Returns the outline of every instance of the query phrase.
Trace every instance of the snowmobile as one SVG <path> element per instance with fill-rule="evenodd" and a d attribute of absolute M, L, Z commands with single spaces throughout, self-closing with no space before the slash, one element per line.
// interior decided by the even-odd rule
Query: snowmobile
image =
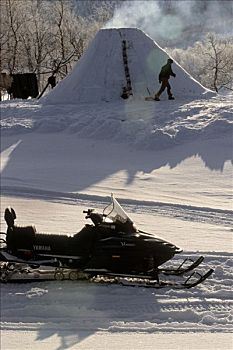
<path fill-rule="evenodd" d="M 6 245 L 0 248 L 0 261 L 1 265 L 0 280 L 6 282 L 16 273 L 37 269 L 42 266 L 55 268 L 54 279 L 61 280 L 68 276 L 64 271 L 69 271 L 68 278 L 73 280 L 83 276 L 88 279 L 100 276 L 111 278 L 133 278 L 145 282 L 147 286 L 156 286 L 160 287 L 173 284 L 169 282 L 160 282 L 160 275 L 174 275 L 179 276 L 196 268 L 204 260 L 202 256 L 195 261 L 183 261 L 177 268 L 171 269 L 162 268 L 161 265 L 173 258 L 175 254 L 179 254 L 183 251 L 173 244 L 138 229 L 112 194 L 110 203 L 101 214 L 92 209 L 84 211 L 85 219 L 91 219 L 92 224 L 87 224 L 77 233 L 72 236 L 65 235 L 37 233 L 33 226 L 20 227 L 15 225 L 16 214 L 13 208 L 6 208 L 5 213 L 5 219 L 7 226 L 6 239 L 1 241 Z M 181 283 L 181 287 L 189 288 L 200 283 L 210 276 L 213 270 L 209 270 L 204 276 L 200 274 L 192 281 L 193 274 Z"/>

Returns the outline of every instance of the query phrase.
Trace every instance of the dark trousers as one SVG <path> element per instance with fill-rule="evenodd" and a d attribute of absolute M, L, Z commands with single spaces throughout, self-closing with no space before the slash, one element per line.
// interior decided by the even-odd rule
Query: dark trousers
<path fill-rule="evenodd" d="M 159 96 L 161 95 L 163 91 L 167 88 L 167 93 L 170 98 L 172 95 L 171 91 L 171 87 L 167 78 L 163 78 L 162 81 L 162 83 L 160 89 L 157 93 L 156 95 Z"/>

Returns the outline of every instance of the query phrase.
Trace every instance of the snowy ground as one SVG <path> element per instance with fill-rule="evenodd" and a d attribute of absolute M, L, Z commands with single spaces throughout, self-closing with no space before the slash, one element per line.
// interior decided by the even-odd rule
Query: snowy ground
<path fill-rule="evenodd" d="M 14 103 L 4 102 L 2 108 L 3 123 L 9 127 L 2 134 L 2 172 L 1 231 L 5 230 L 3 219 L 4 208 L 10 205 L 14 207 L 21 225 L 34 224 L 39 232 L 58 232 L 71 234 L 78 231 L 84 223 L 82 210 L 91 207 L 104 208 L 112 190 L 138 226 L 163 238 L 173 242 L 185 250 L 181 257 L 205 255 L 204 269 L 215 267 L 215 272 L 209 280 L 192 290 L 156 290 L 115 286 L 94 285 L 78 282 L 41 282 L 29 284 L 10 284 L 1 286 L 1 344 L 3 349 L 61 349 L 156 349 L 204 349 L 232 349 L 232 337 L 232 209 L 230 200 L 232 179 L 230 137 L 217 137 L 197 142 L 187 142 L 185 147 L 178 146 L 160 150 L 134 150 L 132 145 L 101 140 L 84 138 L 64 130 L 52 133 L 47 130 L 25 130 L 26 125 L 32 125 L 36 122 L 39 106 L 33 103 Z M 60 125 L 62 116 L 58 114 L 52 118 Z M 147 104 L 143 110 L 149 112 L 156 107 Z M 101 110 L 96 117 L 103 118 Z M 49 117 L 44 119 L 48 128 Z M 217 105 L 221 110 L 228 107 Z"/>
<path fill-rule="evenodd" d="M 140 207 L 130 204 L 126 206 L 131 218 L 141 227 L 172 241 L 184 249 L 184 253 L 175 260 L 178 265 L 180 258 L 195 257 L 201 254 L 206 255 L 202 271 L 215 267 L 215 274 L 202 285 L 196 287 L 192 290 L 171 290 L 167 288 L 160 290 L 115 286 L 93 285 L 86 282 L 42 282 L 27 284 L 10 284 L 1 286 L 1 301 L 2 343 L 3 349 L 30 349 L 32 345 L 36 349 L 137 349 L 154 349 L 155 344 L 161 349 L 198 349 L 215 349 L 223 349 L 230 350 L 232 345 L 232 289 L 231 272 L 232 215 L 225 215 L 221 222 L 211 222 L 209 215 L 195 219 L 196 213 L 190 213 L 186 218 L 183 210 L 180 216 L 163 213 L 149 206 Z M 36 223 L 37 230 L 43 232 L 54 232 L 58 227 L 60 232 L 74 233 L 83 223 L 82 210 L 94 203 L 86 200 L 69 202 L 65 199 L 48 200 L 2 197 L 1 209 L 13 203 L 18 216 L 18 224 Z M 98 205 L 99 209 L 106 204 L 100 201 Z M 44 221 L 45 216 L 50 219 Z"/>
<path fill-rule="evenodd" d="M 4 208 L 11 205 L 16 211 L 18 225 L 35 224 L 38 232 L 56 232 L 72 234 L 84 225 L 82 210 L 91 207 L 103 208 L 108 201 L 108 197 L 112 191 L 138 226 L 174 243 L 184 250 L 181 257 L 205 255 L 204 269 L 215 268 L 214 274 L 203 284 L 187 291 L 167 289 L 158 290 L 117 286 L 95 285 L 82 282 L 45 282 L 1 285 L 1 349 L 89 349 L 129 349 L 142 350 L 146 349 L 193 350 L 232 349 L 232 224 L 233 220 L 232 195 L 232 96 L 213 98 L 209 100 L 181 101 L 170 104 L 164 100 L 157 104 L 152 102 L 134 101 L 92 105 L 43 106 L 34 101 L 1 102 L 2 129 L 1 134 L 1 231 L 5 231 Z"/>
<path fill-rule="evenodd" d="M 231 197 L 232 183 L 232 160 L 233 98 L 230 96 L 213 98 L 209 100 L 182 101 L 174 102 L 162 101 L 158 104 L 153 102 L 137 101 L 121 102 L 106 104 L 53 106 L 41 105 L 35 102 L 2 102 L 1 111 L 2 118 L 1 143 L 2 159 L 1 164 L 4 193 L 23 191 L 32 192 L 44 191 L 93 194 L 105 196 L 114 191 L 117 197 L 200 206 L 222 209 L 232 209 Z"/>

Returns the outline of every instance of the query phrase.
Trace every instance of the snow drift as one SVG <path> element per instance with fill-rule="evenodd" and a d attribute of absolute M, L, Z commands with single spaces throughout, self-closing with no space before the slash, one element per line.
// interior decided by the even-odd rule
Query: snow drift
<path fill-rule="evenodd" d="M 45 104 L 71 104 L 115 101 L 120 99 L 124 89 L 130 84 L 131 92 L 134 99 L 140 99 L 156 92 L 159 87 L 158 76 L 161 68 L 167 61 L 169 57 L 167 53 L 160 47 L 148 36 L 140 30 L 135 28 L 124 28 L 116 29 L 103 29 L 99 31 L 86 52 L 70 74 L 58 84 L 56 88 L 52 91 L 43 99 Z M 180 97 L 184 96 L 199 97 L 204 94 L 210 96 L 214 94 L 205 88 L 188 74 L 179 64 L 174 62 L 173 69 L 176 74 L 176 78 L 172 81 L 172 85 L 175 95 Z"/>

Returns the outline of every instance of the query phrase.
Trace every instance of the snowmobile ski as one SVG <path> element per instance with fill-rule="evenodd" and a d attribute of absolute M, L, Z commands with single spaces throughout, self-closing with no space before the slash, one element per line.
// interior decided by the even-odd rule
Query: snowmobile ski
<path fill-rule="evenodd" d="M 183 261 L 179 266 L 177 269 L 159 269 L 159 272 L 165 275 L 174 275 L 178 276 L 188 272 L 191 271 L 197 267 L 203 262 L 204 258 L 205 257 L 201 256 L 199 258 L 194 261 L 192 259 L 188 258 Z M 191 261 L 192 263 L 186 267 L 183 267 L 187 261 Z"/>
<path fill-rule="evenodd" d="M 139 287 L 148 288 L 153 288 L 157 289 L 164 288 L 168 287 L 178 289 L 189 289 L 194 287 L 204 282 L 207 278 L 211 276 L 211 274 L 215 271 L 212 269 L 210 269 L 203 275 L 198 272 L 194 272 L 183 282 L 168 281 L 164 281 L 150 280 L 145 282 L 143 281 L 136 283 L 138 282 L 130 281 L 122 281 L 118 282 L 123 286 Z"/>

